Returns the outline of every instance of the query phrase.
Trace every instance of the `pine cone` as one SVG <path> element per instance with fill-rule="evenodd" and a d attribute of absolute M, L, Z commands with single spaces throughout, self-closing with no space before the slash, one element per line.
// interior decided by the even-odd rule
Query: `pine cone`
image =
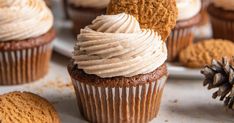
<path fill-rule="evenodd" d="M 222 58 L 222 60 L 220 61 L 212 60 L 212 61 L 211 65 L 208 65 L 200 72 L 205 76 L 204 85 L 205 86 L 209 85 L 208 86 L 209 91 L 211 89 L 218 88 L 218 90 L 217 91 L 213 93 L 213 98 L 221 97 L 220 98 L 220 100 L 223 101 L 226 106 L 231 109 L 234 109 L 234 66 L 230 65 L 230 61 L 226 58 Z M 234 57 L 233 60 L 234 62 Z"/>

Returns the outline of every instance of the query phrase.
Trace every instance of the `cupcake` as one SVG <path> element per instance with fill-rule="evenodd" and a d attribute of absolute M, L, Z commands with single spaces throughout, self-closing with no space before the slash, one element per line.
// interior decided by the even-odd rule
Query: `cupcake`
<path fill-rule="evenodd" d="M 178 14 L 177 22 L 175 27 L 172 31 L 171 34 L 167 40 L 168 56 L 168 60 L 169 62 L 173 62 L 177 60 L 178 58 L 179 52 L 193 42 L 194 38 L 194 27 L 199 23 L 200 19 L 200 15 L 199 13 L 201 9 L 201 1 L 199 0 L 177 0 Z"/>
<path fill-rule="evenodd" d="M 0 122 L 3 123 L 60 123 L 60 119 L 57 112 L 56 111 L 52 104 L 45 99 L 35 94 L 28 92 L 11 92 L 6 94 L 0 95 Z"/>
<path fill-rule="evenodd" d="M 0 2 L 0 56 L 0 85 L 5 85 L 20 84 L 30 82 L 36 80 L 45 76 L 47 72 L 51 54 L 51 43 L 55 36 L 55 32 L 52 27 L 53 23 L 53 17 L 51 12 L 46 5 L 44 1 L 40 0 L 5 0 Z"/>
<path fill-rule="evenodd" d="M 85 27 L 78 36 L 76 45 L 74 49 L 73 58 L 72 62 L 67 66 L 76 92 L 79 108 L 85 119 L 91 122 L 95 122 L 100 123 L 104 122 L 109 123 L 115 122 L 120 123 L 127 123 L 134 122 L 147 123 L 155 117 L 157 116 L 159 110 L 161 97 L 162 95 L 164 86 L 168 75 L 165 63 L 167 56 L 167 50 L 166 45 L 158 34 L 151 29 L 141 29 L 138 21 L 131 15 L 123 13 L 116 15 L 107 15 L 99 16 L 93 21 L 91 25 Z"/>
<path fill-rule="evenodd" d="M 234 1 L 232 0 L 213 0 L 213 3 L 209 5 L 208 10 L 208 12 L 210 16 L 212 27 L 213 33 L 213 37 L 216 38 L 228 39 L 229 40 L 234 41 L 234 6 Z"/>
<path fill-rule="evenodd" d="M 96 17 L 100 15 L 105 14 L 106 8 L 109 2 L 109 0 L 68 0 L 67 2 L 68 15 L 71 20 L 72 20 L 73 24 L 73 31 L 76 36 L 79 32 L 80 34 L 80 29 L 83 28 L 88 25 L 91 24 L 92 20 L 96 18 Z"/>

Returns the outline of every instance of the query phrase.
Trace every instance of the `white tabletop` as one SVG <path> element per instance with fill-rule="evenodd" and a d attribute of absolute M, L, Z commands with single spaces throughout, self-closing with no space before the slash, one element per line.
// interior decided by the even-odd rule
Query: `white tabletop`
<path fill-rule="evenodd" d="M 209 123 L 234 123 L 234 111 L 227 110 L 220 101 L 211 98 L 212 92 L 207 90 L 206 88 L 202 86 L 202 80 L 187 80 L 171 78 L 168 81 L 164 91 L 163 97 L 159 114 L 157 118 L 152 121 L 152 123 Z M 34 93 L 38 94 L 46 98 L 53 103 L 60 115 L 62 123 L 85 123 L 85 122 L 80 115 L 76 103 L 75 94 L 68 74 L 66 69 L 69 59 L 54 52 L 50 67 L 50 71 L 46 77 L 36 82 L 29 84 L 18 86 L 10 86 L 0 87 L 0 94 L 8 92 L 17 90 L 26 91 L 30 91 Z"/>

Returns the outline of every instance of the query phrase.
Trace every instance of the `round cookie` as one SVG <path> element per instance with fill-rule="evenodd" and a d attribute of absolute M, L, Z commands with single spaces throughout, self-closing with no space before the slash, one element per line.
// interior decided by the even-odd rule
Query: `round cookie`
<path fill-rule="evenodd" d="M 59 117 L 53 106 L 48 101 L 37 95 L 27 92 L 12 92 L 2 95 L 0 95 L 0 123 L 60 123 Z"/>
<path fill-rule="evenodd" d="M 210 39 L 212 40 L 203 41 L 195 44 L 189 45 L 186 49 L 182 50 L 179 56 L 179 60 L 181 64 L 187 67 L 194 68 L 199 68 L 203 67 L 208 64 L 211 64 L 212 59 L 222 60 L 220 59 L 223 57 L 225 57 L 230 58 L 234 56 L 234 45 L 231 41 L 218 39 Z"/>
<path fill-rule="evenodd" d="M 167 37 L 168 37 L 170 33 L 172 28 L 176 25 L 176 23 L 178 12 L 176 5 L 176 1 L 174 0 L 111 0 L 111 1 L 107 9 L 107 14 L 116 14 L 124 12 L 132 15 L 135 16 L 140 23 L 142 28 L 148 28 L 153 29 L 161 35 L 163 40 L 165 41 Z"/>

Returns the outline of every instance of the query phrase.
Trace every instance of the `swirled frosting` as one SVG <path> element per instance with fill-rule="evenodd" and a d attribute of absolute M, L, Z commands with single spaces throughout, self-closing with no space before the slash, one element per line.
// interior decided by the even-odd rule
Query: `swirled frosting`
<path fill-rule="evenodd" d="M 140 74 L 144 74 L 149 73 L 153 71 L 162 65 L 165 61 L 167 57 L 167 49 L 165 44 L 157 33 L 149 29 L 141 30 L 139 23 L 133 16 L 123 13 L 116 15 L 105 15 L 97 17 L 90 25 L 81 30 L 81 32 L 78 36 L 78 41 L 75 46 L 73 56 L 74 62 L 78 65 L 78 69 L 82 69 L 88 74 L 94 74 L 100 77 L 105 78 L 120 76 L 129 77 L 134 76 Z"/>
<path fill-rule="evenodd" d="M 202 6 L 201 4 L 201 0 L 177 0 L 178 16 L 177 21 L 190 19 L 191 18 L 197 15 L 200 11 Z"/>
<path fill-rule="evenodd" d="M 107 7 L 108 3 L 109 5 L 110 0 L 69 0 L 69 3 L 71 3 L 76 6 L 78 7 L 82 6 L 80 7 L 90 7 L 99 8 L 103 8 Z"/>
<path fill-rule="evenodd" d="M 234 10 L 234 0 L 213 0 L 213 2 L 216 7 L 220 7 L 226 10 Z"/>
<path fill-rule="evenodd" d="M 0 41 L 21 40 L 22 40 L 39 36 L 47 32 L 52 28 L 53 22 L 53 17 L 51 12 L 47 7 L 44 1 L 42 0 L 0 0 Z"/>

